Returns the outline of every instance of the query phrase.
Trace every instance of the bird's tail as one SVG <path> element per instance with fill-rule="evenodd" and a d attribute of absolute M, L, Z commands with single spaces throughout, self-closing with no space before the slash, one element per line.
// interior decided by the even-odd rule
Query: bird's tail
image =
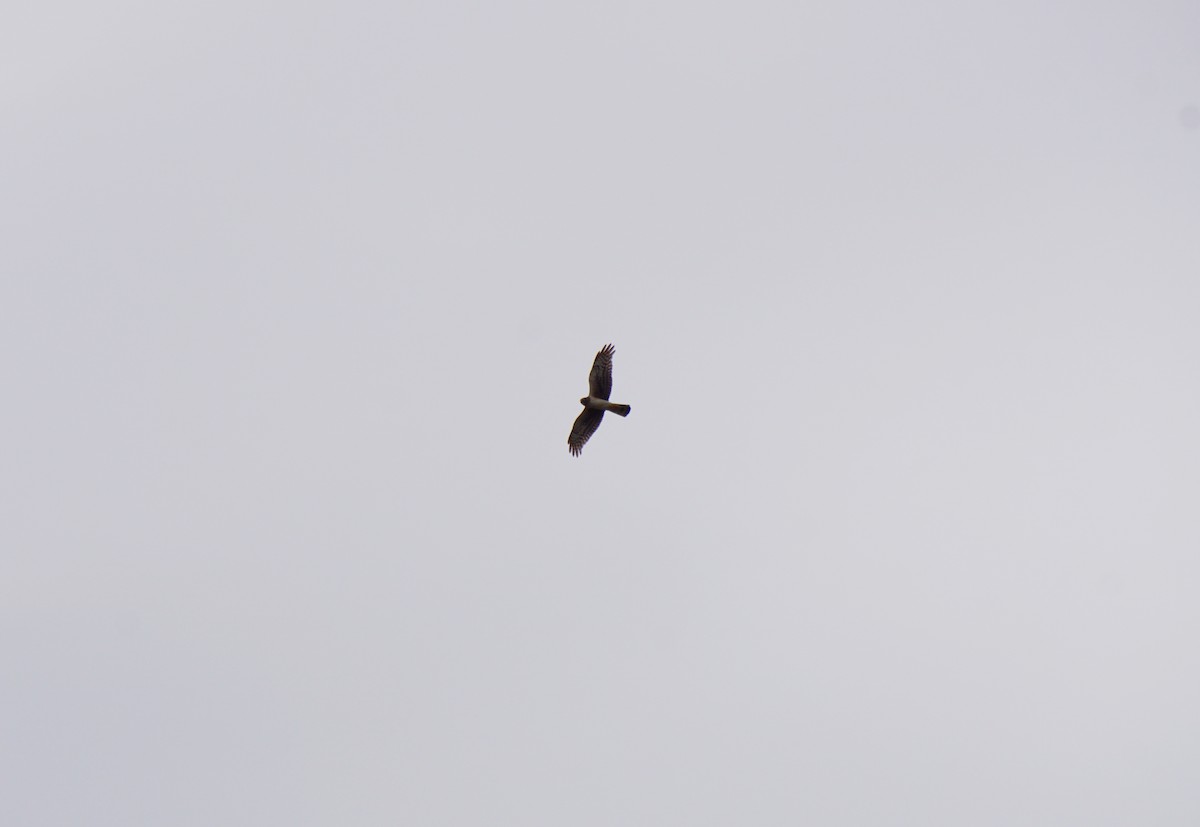
<path fill-rule="evenodd" d="M 627 404 L 613 404 L 607 409 L 620 416 L 624 417 L 628 416 L 631 410 L 631 406 Z"/>

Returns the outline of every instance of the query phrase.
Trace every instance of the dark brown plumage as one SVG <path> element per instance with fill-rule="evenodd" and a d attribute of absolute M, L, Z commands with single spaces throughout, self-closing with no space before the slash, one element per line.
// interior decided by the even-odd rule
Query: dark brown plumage
<path fill-rule="evenodd" d="M 597 353 L 589 377 L 589 395 L 579 401 L 585 407 L 575 421 L 568 439 L 569 452 L 578 457 L 584 445 L 598 428 L 607 410 L 623 417 L 628 415 L 631 409 L 629 405 L 609 402 L 612 384 L 612 358 L 616 349 L 609 343 Z"/>

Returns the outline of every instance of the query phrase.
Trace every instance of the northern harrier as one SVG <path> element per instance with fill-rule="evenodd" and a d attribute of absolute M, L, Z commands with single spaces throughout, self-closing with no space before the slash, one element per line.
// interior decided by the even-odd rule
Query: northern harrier
<path fill-rule="evenodd" d="M 598 428 L 606 410 L 623 417 L 627 416 L 632 408 L 628 405 L 609 402 L 612 384 L 612 358 L 615 351 L 612 345 L 608 344 L 597 353 L 589 377 L 589 394 L 579 401 L 585 407 L 575 421 L 568 439 L 569 452 L 578 457 L 584 445 Z"/>

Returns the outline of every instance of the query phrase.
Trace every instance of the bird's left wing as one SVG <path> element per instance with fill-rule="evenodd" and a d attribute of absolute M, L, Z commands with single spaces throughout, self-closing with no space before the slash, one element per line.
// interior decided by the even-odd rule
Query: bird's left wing
<path fill-rule="evenodd" d="M 612 344 L 608 344 L 597 353 L 589 377 L 589 392 L 591 396 L 606 400 L 610 398 L 612 383 L 612 360 L 615 350 Z"/>

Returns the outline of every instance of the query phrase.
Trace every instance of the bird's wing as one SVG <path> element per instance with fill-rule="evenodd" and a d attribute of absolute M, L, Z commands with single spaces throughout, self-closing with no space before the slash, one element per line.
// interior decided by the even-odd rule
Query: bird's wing
<path fill-rule="evenodd" d="M 612 357 L 616 349 L 609 343 L 597 353 L 589 377 L 589 392 L 591 396 L 606 400 L 610 398 L 612 383 Z"/>
<path fill-rule="evenodd" d="M 584 445 L 598 428 L 605 411 L 585 408 L 580 414 L 575 421 L 568 439 L 569 450 L 573 455 L 578 456 Z"/>

